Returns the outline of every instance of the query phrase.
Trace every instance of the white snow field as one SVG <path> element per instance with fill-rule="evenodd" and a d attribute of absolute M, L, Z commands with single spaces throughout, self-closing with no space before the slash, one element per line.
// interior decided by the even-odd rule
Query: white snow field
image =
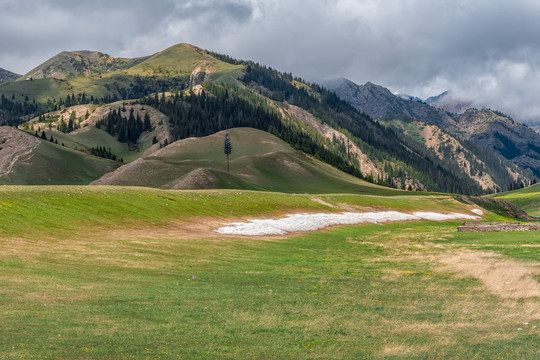
<path fill-rule="evenodd" d="M 283 235 L 292 232 L 315 231 L 326 227 L 338 225 L 352 225 L 366 223 L 381 223 L 391 221 L 426 220 L 438 221 L 455 220 L 475 220 L 480 218 L 478 216 L 456 213 L 416 212 L 411 214 L 395 211 L 383 211 L 379 212 L 374 212 L 358 213 L 346 212 L 339 214 L 291 214 L 283 218 L 275 219 L 255 219 L 242 222 L 230 223 L 213 231 L 223 234 L 259 236 L 268 235 Z"/>

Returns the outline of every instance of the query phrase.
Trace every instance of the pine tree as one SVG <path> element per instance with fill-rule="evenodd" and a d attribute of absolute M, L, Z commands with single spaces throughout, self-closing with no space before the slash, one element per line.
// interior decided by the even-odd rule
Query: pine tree
<path fill-rule="evenodd" d="M 151 125 L 149 113 L 147 112 L 146 111 L 144 118 L 144 124 L 143 129 L 144 131 L 149 130 L 151 129 Z"/>
<path fill-rule="evenodd" d="M 69 121 L 68 120 L 67 131 L 68 133 L 74 130 L 75 124 L 76 115 L 75 111 L 72 111 Z"/>
<path fill-rule="evenodd" d="M 227 158 L 227 172 L 229 172 L 229 156 L 232 152 L 232 145 L 230 139 L 230 137 L 228 133 L 225 134 L 224 147 L 224 153 L 226 154 Z"/>

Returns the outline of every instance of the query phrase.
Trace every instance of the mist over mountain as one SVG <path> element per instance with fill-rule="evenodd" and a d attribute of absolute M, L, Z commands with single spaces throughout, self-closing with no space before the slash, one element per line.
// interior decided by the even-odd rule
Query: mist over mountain
<path fill-rule="evenodd" d="M 493 149 L 500 155 L 522 168 L 530 170 L 535 176 L 540 176 L 540 135 L 532 129 L 497 110 L 469 108 L 468 104 L 456 101 L 451 92 L 445 92 L 435 97 L 429 98 L 424 102 L 410 100 L 393 94 L 386 88 L 369 82 L 364 85 L 358 85 L 346 79 L 339 79 L 324 84 L 330 89 L 334 91 L 343 99 L 359 110 L 377 119 L 388 120 L 398 117 L 402 117 L 435 125 L 452 135 L 470 142 L 482 147 Z"/>

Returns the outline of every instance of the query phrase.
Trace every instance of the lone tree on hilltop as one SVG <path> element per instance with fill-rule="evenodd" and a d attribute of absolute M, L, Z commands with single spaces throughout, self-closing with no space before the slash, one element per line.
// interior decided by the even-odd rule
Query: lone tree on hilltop
<path fill-rule="evenodd" d="M 231 154 L 232 150 L 232 145 L 230 139 L 230 137 L 228 133 L 225 134 L 224 147 L 224 153 L 226 154 L 227 158 L 227 172 L 229 172 L 229 154 Z"/>

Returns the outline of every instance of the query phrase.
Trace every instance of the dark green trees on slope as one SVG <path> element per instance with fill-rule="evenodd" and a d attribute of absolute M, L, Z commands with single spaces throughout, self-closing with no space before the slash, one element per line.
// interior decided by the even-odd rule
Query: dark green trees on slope
<path fill-rule="evenodd" d="M 136 143 L 142 132 L 146 131 L 151 129 L 150 119 L 148 114 L 145 114 L 144 121 L 141 120 L 140 113 L 135 118 L 133 109 L 130 110 L 129 117 L 123 117 L 120 108 L 116 111 L 112 111 L 95 125 L 99 128 L 102 128 L 110 134 L 114 136 L 118 136 L 118 141 L 126 143 L 127 142 Z"/>

